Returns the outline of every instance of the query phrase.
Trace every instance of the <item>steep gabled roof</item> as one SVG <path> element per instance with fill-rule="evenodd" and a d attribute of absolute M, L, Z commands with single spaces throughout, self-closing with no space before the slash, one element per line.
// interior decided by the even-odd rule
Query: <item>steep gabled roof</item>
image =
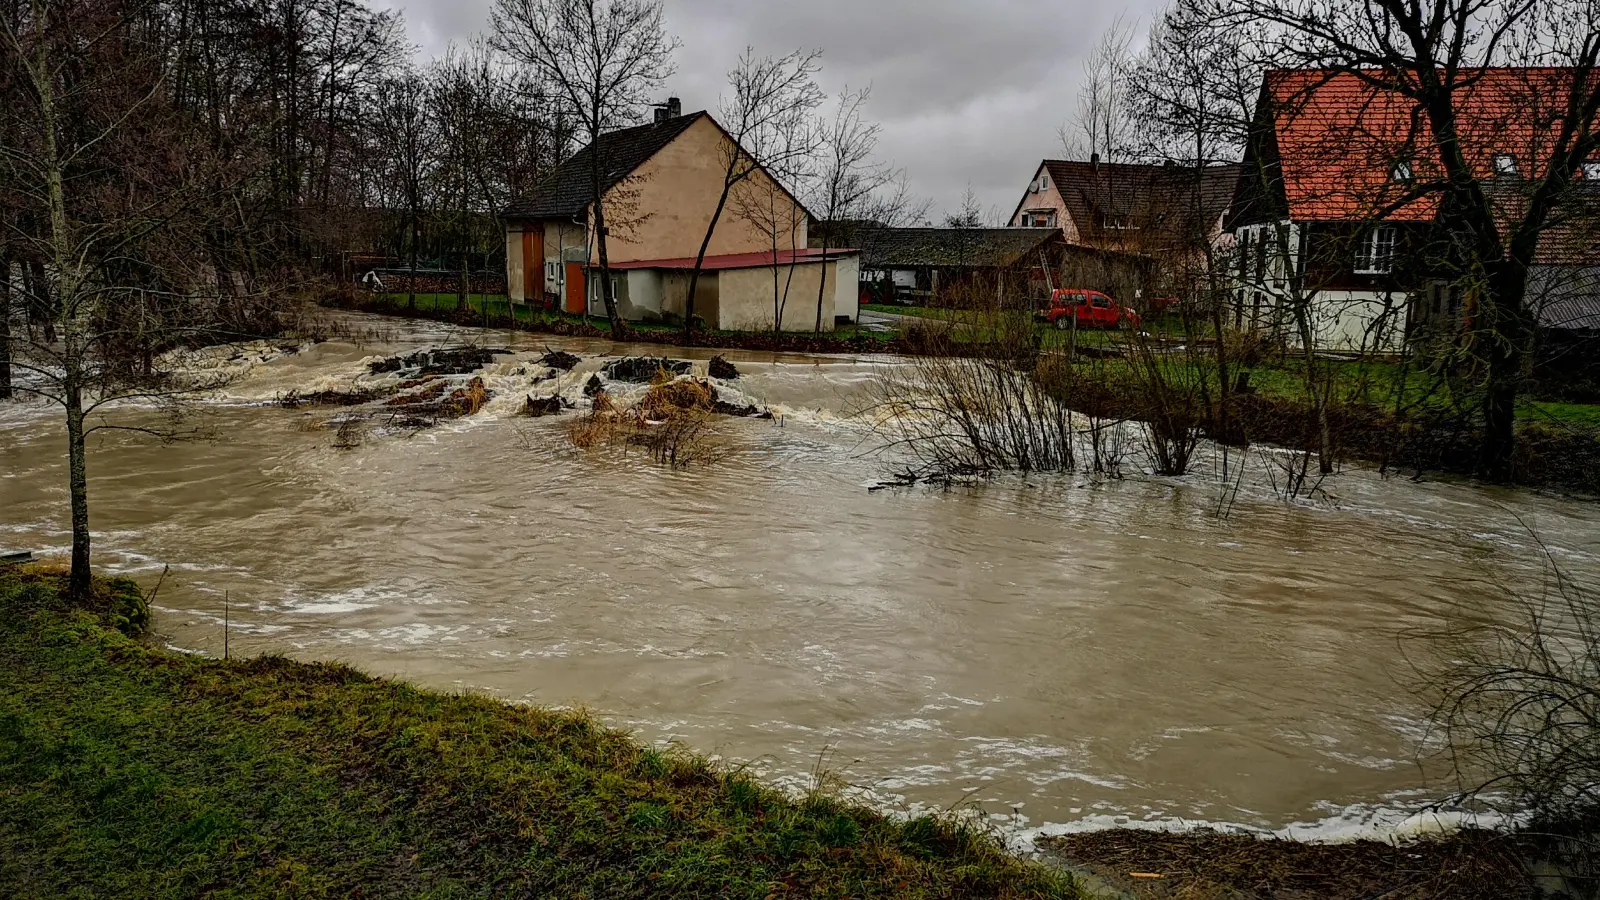
<path fill-rule="evenodd" d="M 1142 231 L 1141 241 L 1156 235 L 1178 240 L 1209 234 L 1229 206 L 1240 169 L 1236 163 L 1198 167 L 1063 160 L 1046 160 L 1042 163 L 1081 233 L 1105 232 L 1113 222 Z M 1026 196 L 1017 209 L 1026 206 Z"/>
<path fill-rule="evenodd" d="M 1291 218 L 1298 221 L 1351 221 L 1380 215 L 1394 221 L 1431 221 L 1438 213 L 1439 194 L 1431 193 L 1408 201 L 1407 192 L 1441 178 L 1436 139 L 1429 121 L 1417 104 L 1394 89 L 1372 83 L 1382 74 L 1321 70 L 1275 70 L 1267 73 L 1260 102 L 1268 108 L 1258 117 L 1273 144 L 1271 154 L 1281 166 L 1281 189 Z M 1496 172 L 1495 158 L 1509 154 L 1523 173 L 1542 162 L 1549 150 L 1573 77 L 1573 70 L 1553 68 L 1492 68 L 1461 70 L 1455 96 L 1456 130 L 1467 163 L 1478 180 L 1506 184 L 1521 177 Z M 1412 178 L 1396 177 L 1396 167 L 1403 164 Z"/>
<path fill-rule="evenodd" d="M 884 228 L 865 227 L 854 230 L 851 241 L 860 248 L 863 268 L 961 267 L 987 268 L 1008 267 L 1052 240 L 1058 240 L 1063 236 L 1059 228 Z"/>
<path fill-rule="evenodd" d="M 592 199 L 592 145 L 584 148 L 549 174 L 528 197 L 511 204 L 501 215 L 506 219 L 574 218 L 584 213 Z M 708 113 L 702 111 L 657 122 L 602 134 L 595 143 L 600 147 L 602 193 L 622 181 Z"/>

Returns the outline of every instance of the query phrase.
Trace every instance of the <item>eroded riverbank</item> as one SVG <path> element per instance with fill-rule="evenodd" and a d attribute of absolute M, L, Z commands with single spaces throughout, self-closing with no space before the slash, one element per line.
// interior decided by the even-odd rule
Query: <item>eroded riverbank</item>
<path fill-rule="evenodd" d="M 805 784 L 820 764 L 897 809 L 972 803 L 1021 830 L 1100 817 L 1205 819 L 1314 833 L 1393 820 L 1450 788 L 1416 762 L 1424 708 L 1406 689 L 1400 637 L 1461 615 L 1496 615 L 1497 580 L 1535 575 L 1541 563 L 1523 521 L 1578 574 L 1600 570 L 1596 508 L 1524 492 L 1348 472 L 1329 483 L 1330 500 L 1290 505 L 1248 478 L 1222 518 L 1220 477 L 1209 462 L 1186 479 L 1009 478 L 962 490 L 866 491 L 884 473 L 848 416 L 862 385 L 895 359 L 729 353 L 743 372 L 729 398 L 773 407 L 779 420 L 719 422 L 730 453 L 713 467 L 671 473 L 636 455 L 581 453 L 566 444 L 560 420 L 517 417 L 546 344 L 585 357 L 562 390 L 579 390 L 601 355 L 639 352 L 610 342 L 485 333 L 478 340 L 515 351 L 482 373 L 495 398 L 483 413 L 414 435 L 374 433 L 353 449 L 336 449 L 330 431 L 301 430 L 309 411 L 281 409 L 274 397 L 356 384 L 369 358 L 474 338 L 473 331 L 384 319 L 361 322 L 383 333 L 361 347 L 333 341 L 259 365 L 208 409 L 220 441 L 162 447 L 112 435 L 91 456 L 98 561 L 152 585 L 165 564 L 173 569 L 157 600 L 156 629 L 173 647 L 218 654 L 226 595 L 234 653 L 282 652 L 515 700 L 588 706 L 655 739 L 750 761 L 780 784 Z M 45 410 L 0 410 L 4 541 L 37 549 L 65 547 L 61 434 Z"/>

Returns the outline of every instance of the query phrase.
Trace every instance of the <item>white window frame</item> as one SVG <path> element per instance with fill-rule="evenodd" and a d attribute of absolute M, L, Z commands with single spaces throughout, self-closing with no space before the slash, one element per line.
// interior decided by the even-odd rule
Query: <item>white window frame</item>
<path fill-rule="evenodd" d="M 1518 174 L 1518 167 L 1515 155 L 1508 153 L 1495 153 L 1493 160 L 1493 167 L 1495 176 L 1508 176 Z"/>
<path fill-rule="evenodd" d="M 1580 169 L 1582 176 L 1585 181 L 1593 181 L 1600 182 L 1600 160 L 1586 160 L 1580 164 Z"/>
<path fill-rule="evenodd" d="M 1414 170 L 1412 164 L 1409 160 L 1399 160 L 1394 165 L 1391 171 L 1391 180 L 1396 182 L 1405 183 L 1413 182 L 1415 176 Z"/>
<path fill-rule="evenodd" d="M 1397 229 L 1392 225 L 1377 225 L 1367 230 L 1362 236 L 1356 257 L 1354 270 L 1356 274 L 1383 275 L 1392 273 L 1398 239 Z"/>

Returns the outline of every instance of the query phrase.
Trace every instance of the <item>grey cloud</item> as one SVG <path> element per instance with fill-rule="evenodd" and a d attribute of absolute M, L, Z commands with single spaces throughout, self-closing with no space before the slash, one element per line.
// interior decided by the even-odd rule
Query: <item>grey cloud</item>
<path fill-rule="evenodd" d="M 1073 109 L 1083 59 L 1118 13 L 1147 23 L 1161 7 L 1161 0 L 1135 0 L 1115 5 L 1083 0 L 809 0 L 803 4 L 770 0 L 667 0 L 668 28 L 683 40 L 677 71 L 666 90 L 683 97 L 686 109 L 714 108 L 728 71 L 747 45 L 762 53 L 780 53 L 803 47 L 824 50 L 822 85 L 835 93 L 844 86 L 873 86 L 870 114 L 884 125 L 881 155 L 907 170 L 914 192 L 933 199 L 936 210 L 954 209 L 970 184 L 983 207 L 1009 214 L 1039 158 L 1060 154 L 1057 130 Z M 487 27 L 489 0 L 390 0 L 405 12 L 411 36 L 430 55 Z"/>

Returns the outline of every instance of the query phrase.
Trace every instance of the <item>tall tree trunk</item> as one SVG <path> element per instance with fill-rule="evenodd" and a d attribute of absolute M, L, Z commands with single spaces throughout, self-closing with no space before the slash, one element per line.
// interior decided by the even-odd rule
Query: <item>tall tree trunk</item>
<path fill-rule="evenodd" d="M 829 242 L 830 235 L 825 230 L 822 242 L 821 266 L 814 333 L 820 336 L 827 281 L 827 269 Z"/>
<path fill-rule="evenodd" d="M 0 254 L 0 400 L 13 398 L 11 355 L 11 318 L 13 310 L 10 257 Z"/>
<path fill-rule="evenodd" d="M 591 182 L 592 218 L 600 272 L 600 288 L 613 340 L 622 341 L 627 337 L 626 329 L 620 316 L 610 275 L 606 227 L 603 206 L 600 168 L 601 164 L 599 148 L 600 133 L 597 126 L 591 134 Z M 598 110 L 594 110 L 594 121 L 598 122 Z M 587 313 L 587 298 L 585 298 L 585 313 Z"/>
<path fill-rule="evenodd" d="M 411 228 L 410 261 L 408 279 L 408 307 L 414 311 L 416 305 L 416 285 L 419 237 L 418 232 L 418 213 L 414 199 L 410 210 Z"/>
<path fill-rule="evenodd" d="M 1487 280 L 1487 297 L 1479 299 L 1479 315 L 1484 314 L 1486 304 L 1493 318 L 1492 327 L 1494 333 L 1487 357 L 1487 380 L 1484 402 L 1484 438 L 1480 454 L 1479 475 L 1487 480 L 1506 483 L 1514 478 L 1515 426 L 1516 400 L 1522 383 L 1524 366 L 1532 348 L 1535 326 L 1532 315 L 1522 299 L 1526 288 L 1526 271 L 1508 262 L 1493 270 Z M 1517 298 L 1514 302 L 1502 298 Z"/>
<path fill-rule="evenodd" d="M 688 346 L 692 340 L 696 292 L 704 260 L 714 233 L 715 228 L 725 208 L 732 185 L 731 181 L 725 179 L 725 185 L 697 255 L 695 266 L 692 271 L 685 303 L 683 330 L 683 343 Z"/>
<path fill-rule="evenodd" d="M 83 317 L 77 305 L 82 284 L 66 204 L 62 160 L 57 137 L 58 112 L 54 104 L 54 74 L 47 61 L 45 43 L 40 42 L 32 80 L 37 93 L 43 144 L 38 166 L 45 172 L 50 215 L 49 242 L 58 290 L 49 292 L 43 279 L 42 261 L 36 260 L 41 270 L 37 274 L 41 291 L 54 294 L 51 314 L 60 316 L 62 327 L 62 387 L 67 423 L 69 459 L 69 486 L 72 529 L 72 549 L 69 591 L 74 600 L 87 600 L 91 587 L 89 514 L 88 510 L 84 413 L 82 400 L 84 355 L 89 350 L 77 328 Z"/>
<path fill-rule="evenodd" d="M 78 363 L 73 354 L 81 351 L 68 348 L 69 370 L 64 380 L 64 399 L 66 406 L 68 449 L 70 509 L 72 540 L 69 592 L 73 598 L 81 601 L 89 597 L 91 590 L 91 538 L 89 522 L 84 414 L 82 403 L 82 385 L 77 371 Z M 69 338 L 69 344 L 76 344 L 76 338 Z"/>

